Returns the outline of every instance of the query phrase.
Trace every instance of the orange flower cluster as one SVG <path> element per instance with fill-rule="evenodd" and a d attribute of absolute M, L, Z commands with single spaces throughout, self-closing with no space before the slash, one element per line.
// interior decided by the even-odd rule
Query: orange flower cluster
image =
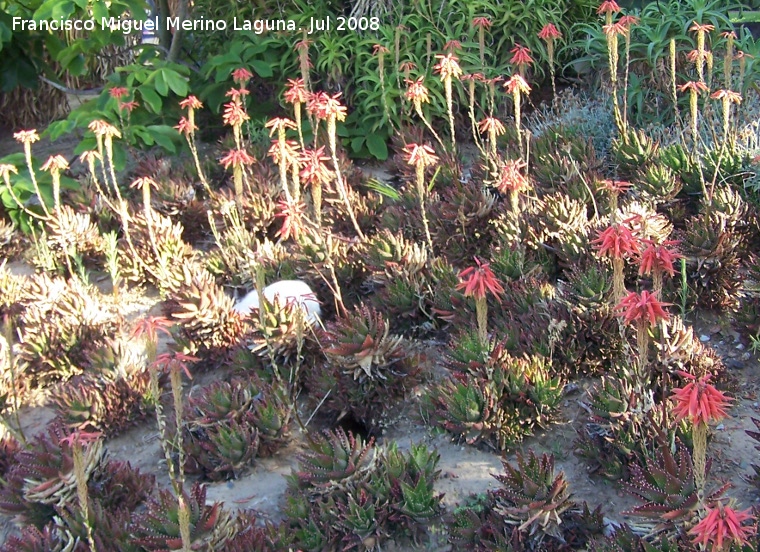
<path fill-rule="evenodd" d="M 688 419 L 695 425 L 702 423 L 706 424 L 710 421 L 717 421 L 727 416 L 726 409 L 730 403 L 725 394 L 715 388 L 709 381 L 711 373 L 699 378 L 686 372 L 678 371 L 681 376 L 692 380 L 682 388 L 673 389 L 673 397 L 677 403 L 673 410 L 677 420 Z"/>
<path fill-rule="evenodd" d="M 459 276 L 462 281 L 456 288 L 458 290 L 464 290 L 464 295 L 473 297 L 477 299 L 485 299 L 487 291 L 496 296 L 504 294 L 504 289 L 490 268 L 490 263 L 482 263 L 476 256 L 475 260 L 476 266 L 470 267 L 461 271 Z"/>

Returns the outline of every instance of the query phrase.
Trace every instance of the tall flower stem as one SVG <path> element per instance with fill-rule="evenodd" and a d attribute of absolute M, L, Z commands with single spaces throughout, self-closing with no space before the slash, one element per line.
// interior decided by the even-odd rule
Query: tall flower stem
<path fill-rule="evenodd" d="M 518 73 L 514 73 L 504 85 L 508 93 L 512 94 L 514 111 L 515 124 L 515 128 L 519 145 L 521 157 L 525 157 L 525 149 L 523 142 L 521 127 L 521 99 L 523 94 L 529 94 L 531 89 L 523 77 Z"/>
<path fill-rule="evenodd" d="M 632 291 L 616 306 L 616 310 L 622 312 L 623 320 L 628 324 L 635 323 L 637 331 L 638 362 L 636 371 L 638 384 L 645 388 L 648 380 L 648 361 L 649 329 L 662 320 L 668 320 L 668 313 L 663 309 L 667 304 L 659 301 L 655 295 L 643 290 L 640 295 Z"/>
<path fill-rule="evenodd" d="M 178 480 L 181 487 L 183 487 L 185 480 L 184 469 L 185 455 L 182 440 L 183 442 L 183 408 L 182 385 L 182 369 L 175 361 L 170 373 L 170 380 L 173 397 L 173 402 L 176 426 L 176 440 L 175 447 L 178 453 Z"/>
<path fill-rule="evenodd" d="M 20 131 L 14 134 L 14 138 L 18 141 L 22 143 L 24 151 L 25 162 L 36 194 L 45 217 L 47 220 L 51 216 L 40 190 L 32 162 L 31 148 L 31 144 L 37 142 L 40 138 L 36 130 L 30 130 L 28 131 Z"/>
<path fill-rule="evenodd" d="M 435 164 L 438 160 L 433 151 L 429 146 L 423 145 L 412 144 L 405 146 L 404 151 L 406 162 L 410 165 L 415 166 L 416 172 L 416 184 L 422 219 L 425 232 L 426 238 L 431 254 L 435 254 L 426 213 L 425 200 L 426 193 L 425 176 L 425 172 L 426 168 Z"/>
<path fill-rule="evenodd" d="M 553 103 L 556 104 L 557 98 L 554 59 L 555 48 L 554 41 L 562 37 L 562 35 L 553 23 L 547 23 L 538 34 L 538 37 L 546 42 L 547 52 L 549 60 L 549 65 L 553 98 Z"/>
<path fill-rule="evenodd" d="M 82 445 L 79 438 L 74 437 L 72 444 L 72 454 L 74 467 L 74 471 L 76 475 L 76 487 L 79 506 L 86 532 L 87 541 L 90 549 L 93 552 L 97 550 L 94 539 L 89 512 L 88 481 L 84 459 Z"/>
<path fill-rule="evenodd" d="M 700 501 L 704 499 L 704 491 L 706 472 L 706 458 L 707 438 L 708 428 L 707 424 L 703 422 L 699 422 L 693 426 L 692 431 L 693 457 L 694 472 L 695 484 L 699 493 Z"/>
<path fill-rule="evenodd" d="M 505 291 L 501 284 L 496 278 L 488 263 L 483 263 L 476 258 L 476 265 L 468 268 L 460 272 L 459 276 L 461 281 L 456 288 L 458 290 L 463 290 L 465 297 L 474 297 L 476 305 L 476 315 L 478 326 L 478 333 L 480 341 L 484 347 L 488 347 L 487 310 L 487 292 L 499 298 Z"/>
<path fill-rule="evenodd" d="M 612 95 L 614 119 L 620 135 L 625 135 L 625 128 L 620 109 L 618 95 L 618 70 L 619 58 L 618 45 L 619 47 L 618 33 L 622 29 L 615 24 L 605 25 L 604 31 L 606 36 L 608 52 L 608 60 L 610 72 L 611 94 Z"/>
<path fill-rule="evenodd" d="M 429 103 L 429 95 L 428 90 L 423 83 L 422 76 L 415 81 L 407 80 L 407 90 L 405 96 L 408 100 L 411 100 L 416 113 L 439 144 L 442 149 L 446 149 L 445 145 L 424 114 L 422 107 L 422 103 Z"/>
<path fill-rule="evenodd" d="M 212 191 L 206 178 L 199 159 L 195 138 L 195 132 L 197 128 L 195 124 L 195 110 L 202 108 L 202 103 L 196 97 L 191 95 L 180 102 L 180 106 L 188 109 L 188 115 L 184 126 L 181 120 L 179 130 L 184 134 L 187 142 L 192 154 L 197 174 L 209 198 L 212 194 Z"/>
<path fill-rule="evenodd" d="M 337 155 L 336 122 L 336 116 L 333 112 L 328 118 L 327 123 L 329 144 L 333 163 L 334 164 L 336 180 L 339 193 L 346 207 L 349 216 L 358 236 L 363 240 L 365 236 L 360 227 L 354 213 L 342 175 Z"/>
<path fill-rule="evenodd" d="M 10 378 L 11 388 L 10 393 L 13 399 L 12 404 L 16 426 L 12 429 L 9 423 L 8 426 L 18 438 L 21 443 L 26 445 L 27 441 L 21 425 L 19 412 L 21 404 L 16 381 L 16 374 L 17 364 L 13 349 L 13 336 L 14 332 L 12 318 L 7 313 L 3 317 L 2 331 L 8 349 L 7 360 L 7 372 Z M 5 370 L 5 366 L 0 368 Z"/>
<path fill-rule="evenodd" d="M 454 118 L 453 107 L 453 87 L 452 82 L 454 78 L 459 79 L 462 74 L 457 58 L 452 53 L 444 55 L 438 55 L 435 57 L 441 61 L 434 68 L 439 74 L 444 86 L 451 139 L 451 151 L 456 153 L 456 142 Z"/>
<path fill-rule="evenodd" d="M 478 334 L 480 341 L 484 346 L 488 346 L 488 313 L 487 300 L 484 296 L 480 298 L 476 298 L 476 316 L 478 328 Z"/>
<path fill-rule="evenodd" d="M 677 75 L 676 68 L 677 58 L 676 42 L 674 38 L 671 38 L 669 44 L 669 65 L 671 84 L 671 90 L 673 106 L 676 121 L 680 121 L 680 116 L 678 104 L 677 87 Z"/>
<path fill-rule="evenodd" d="M 461 80 L 467 80 L 468 86 L 468 113 L 471 124 L 471 128 L 474 142 L 484 159 L 489 158 L 484 148 L 477 130 L 477 126 L 475 118 L 475 82 L 476 78 L 475 75 L 464 75 Z"/>
<path fill-rule="evenodd" d="M 729 399 L 709 382 L 710 374 L 699 377 L 683 371 L 677 371 L 680 376 L 690 381 L 682 388 L 673 389 L 672 394 L 675 401 L 674 413 L 677 422 L 686 418 L 691 424 L 692 429 L 694 478 L 700 502 L 704 507 L 704 492 L 706 472 L 706 455 L 708 424 L 711 421 L 718 421 L 727 415 L 726 409 L 730 403 Z"/>

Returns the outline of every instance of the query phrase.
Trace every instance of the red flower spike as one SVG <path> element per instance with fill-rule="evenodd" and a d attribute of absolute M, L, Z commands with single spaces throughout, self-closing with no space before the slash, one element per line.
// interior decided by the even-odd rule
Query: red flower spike
<path fill-rule="evenodd" d="M 619 5 L 613 0 L 604 0 L 600 5 L 597 11 L 599 15 L 610 13 L 617 13 L 622 10 Z"/>
<path fill-rule="evenodd" d="M 127 102 L 123 102 L 119 104 L 119 109 L 121 110 L 125 110 L 129 113 L 130 113 L 139 106 L 139 102 L 135 101 L 136 100 L 132 100 Z"/>
<path fill-rule="evenodd" d="M 510 61 L 513 65 L 520 66 L 531 65 L 534 61 L 531 56 L 529 48 L 526 47 L 520 44 L 516 44 L 510 51 L 512 55 Z"/>
<path fill-rule="evenodd" d="M 666 273 L 672 277 L 675 273 L 674 265 L 674 261 L 682 257 L 682 255 L 667 247 L 676 245 L 680 242 L 671 240 L 666 241 L 661 244 L 657 244 L 650 240 L 647 240 L 647 247 L 641 256 L 640 263 L 639 275 L 649 275 L 656 269 Z"/>
<path fill-rule="evenodd" d="M 339 121 L 345 120 L 347 109 L 340 102 L 341 92 L 331 96 L 324 92 L 318 92 L 311 95 L 307 104 L 307 111 L 320 120 L 326 120 L 333 116 Z"/>
<path fill-rule="evenodd" d="M 415 167 L 419 165 L 426 168 L 427 167 L 436 164 L 439 160 L 431 146 L 414 144 L 408 144 L 404 146 L 403 152 L 405 161 L 410 165 Z"/>
<path fill-rule="evenodd" d="M 285 87 L 286 89 L 283 96 L 286 102 L 292 104 L 297 104 L 306 103 L 309 98 L 309 93 L 305 86 L 303 78 L 296 79 L 288 79 L 287 83 Z"/>
<path fill-rule="evenodd" d="M 305 227 L 303 221 L 306 216 L 306 205 L 302 202 L 289 201 L 282 200 L 277 203 L 278 211 L 274 216 L 282 219 L 282 228 L 275 234 L 279 239 L 286 240 L 292 238 L 296 239 L 305 232 Z"/>
<path fill-rule="evenodd" d="M 429 92 L 427 88 L 423 83 L 423 78 L 421 77 L 414 81 L 410 80 L 406 80 L 407 88 L 405 94 L 405 98 L 413 102 L 418 101 L 421 103 L 429 103 Z"/>
<path fill-rule="evenodd" d="M 160 316 L 146 316 L 139 319 L 134 323 L 130 336 L 131 339 L 138 339 L 145 337 L 148 341 L 156 343 L 158 340 L 158 332 L 163 332 L 166 336 L 171 337 L 170 329 L 174 324 L 171 320 Z"/>
<path fill-rule="evenodd" d="M 538 38 L 548 42 L 552 40 L 561 38 L 562 35 L 555 25 L 551 23 L 547 23 L 537 34 Z"/>
<path fill-rule="evenodd" d="M 461 50 L 462 46 L 461 42 L 458 40 L 450 40 L 445 43 L 443 48 L 446 53 L 451 54 L 457 51 L 457 50 Z"/>
<path fill-rule="evenodd" d="M 237 126 L 242 125 L 245 121 L 249 120 L 249 116 L 241 106 L 241 105 L 233 101 L 226 104 L 225 103 L 223 115 L 223 122 L 228 125 L 233 126 Z"/>
<path fill-rule="evenodd" d="M 187 363 L 193 363 L 201 360 L 199 358 L 179 352 L 172 352 L 170 353 L 164 353 L 157 356 L 155 361 L 151 364 L 151 368 L 158 369 L 162 371 L 168 371 L 175 368 L 181 368 L 189 379 L 193 379 L 189 371 Z"/>
<path fill-rule="evenodd" d="M 233 149 L 228 151 L 227 155 L 220 160 L 220 163 L 227 169 L 231 166 L 241 166 L 255 164 L 255 159 L 244 150 L 240 149 Z"/>
<path fill-rule="evenodd" d="M 606 36 L 619 35 L 624 35 L 628 32 L 628 28 L 618 21 L 618 22 L 603 26 L 603 31 Z"/>
<path fill-rule="evenodd" d="M 723 393 L 715 388 L 709 381 L 711 374 L 707 374 L 699 379 L 692 375 L 678 370 L 677 374 L 692 380 L 682 388 L 676 388 L 671 391 L 676 403 L 673 411 L 677 420 L 688 419 L 695 425 L 702 423 L 706 424 L 711 421 L 717 421 L 727 416 L 726 408 L 730 405 L 730 399 Z"/>
<path fill-rule="evenodd" d="M 516 90 L 524 94 L 529 94 L 531 90 L 530 86 L 520 74 L 516 73 L 509 78 L 503 85 L 509 94 L 513 94 Z"/>
<path fill-rule="evenodd" d="M 647 291 L 642 291 L 640 295 L 634 292 L 630 292 L 626 297 L 624 297 L 616 307 L 616 310 L 623 313 L 623 317 L 626 323 L 646 321 L 653 327 L 659 320 L 668 320 L 669 316 L 663 307 L 671 305 L 668 303 L 660 302 L 655 295 Z"/>
<path fill-rule="evenodd" d="M 741 525 L 746 521 L 754 519 L 749 510 L 737 511 L 728 506 L 718 503 L 715 508 L 706 508 L 706 515 L 699 523 L 690 530 L 689 534 L 694 536 L 693 543 L 715 552 L 731 549 L 734 544 L 740 547 L 748 543 L 749 538 L 756 532 L 754 526 Z M 708 548 L 711 543 L 712 547 Z"/>
<path fill-rule="evenodd" d="M 500 171 L 498 180 L 495 187 L 500 193 L 505 194 L 514 191 L 521 191 L 530 187 L 530 183 L 524 174 L 520 171 L 527 166 L 525 162 L 521 160 L 506 160 L 503 164 Z"/>
<path fill-rule="evenodd" d="M 440 61 L 434 66 L 434 72 L 440 74 L 441 79 L 444 80 L 447 78 L 459 78 L 463 73 L 458 62 L 458 58 L 449 52 L 447 55 L 438 55 L 434 56 Z"/>
<path fill-rule="evenodd" d="M 489 29 L 492 24 L 491 20 L 487 17 L 483 16 L 479 16 L 472 19 L 471 23 L 474 28 L 478 28 Z"/>
<path fill-rule="evenodd" d="M 700 24 L 694 21 L 692 25 L 689 29 L 689 31 L 694 32 L 703 32 L 708 33 L 714 30 L 716 28 L 711 24 Z"/>
<path fill-rule="evenodd" d="M 635 16 L 631 15 L 625 15 L 620 18 L 619 24 L 624 27 L 628 30 L 631 27 L 639 23 L 639 18 Z"/>
<path fill-rule="evenodd" d="M 720 100 L 727 99 L 729 102 L 739 104 L 742 100 L 742 96 L 737 92 L 731 90 L 725 89 L 719 89 L 710 95 L 711 100 L 712 99 Z"/>
<path fill-rule="evenodd" d="M 251 72 L 244 68 L 238 68 L 232 72 L 232 77 L 234 82 L 238 83 L 241 87 L 245 85 L 253 76 Z"/>
<path fill-rule="evenodd" d="M 113 98 L 119 100 L 124 97 L 130 93 L 126 87 L 113 87 L 108 90 L 109 95 Z"/>
<path fill-rule="evenodd" d="M 198 98 L 193 95 L 190 95 L 184 99 L 179 103 L 180 107 L 184 109 L 199 109 L 203 107 L 203 105 Z"/>
<path fill-rule="evenodd" d="M 308 149 L 300 153 L 299 160 L 302 169 L 299 175 L 302 182 L 308 185 L 313 185 L 318 183 L 325 184 L 331 180 L 333 175 L 329 168 L 327 167 L 326 162 L 330 161 L 330 157 L 325 155 L 325 147 L 323 146 L 316 150 Z"/>
<path fill-rule="evenodd" d="M 597 239 L 592 241 L 592 244 L 597 245 L 597 250 L 600 255 L 619 259 L 639 253 L 638 242 L 629 228 L 620 224 L 614 224 L 600 233 Z"/>
<path fill-rule="evenodd" d="M 690 81 L 682 85 L 678 86 L 678 91 L 680 92 L 693 91 L 699 94 L 703 92 L 709 92 L 709 88 L 707 87 L 705 83 L 698 81 Z"/>
<path fill-rule="evenodd" d="M 464 290 L 464 295 L 468 297 L 471 296 L 477 299 L 484 299 L 488 291 L 496 297 L 504 293 L 504 289 L 490 268 L 490 263 L 483 263 L 475 256 L 476 266 L 470 267 L 461 271 L 458 277 L 463 281 L 455 287 L 458 290 Z"/>
<path fill-rule="evenodd" d="M 187 135 L 192 133 L 197 129 L 197 125 L 191 124 L 189 120 L 185 117 L 181 117 L 179 124 L 174 127 L 177 131 L 183 134 Z"/>

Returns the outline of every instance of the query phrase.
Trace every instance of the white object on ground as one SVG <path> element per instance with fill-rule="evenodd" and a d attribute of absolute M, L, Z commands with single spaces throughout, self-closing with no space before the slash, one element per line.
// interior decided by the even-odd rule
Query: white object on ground
<path fill-rule="evenodd" d="M 293 303 L 300 305 L 305 311 L 305 320 L 310 324 L 316 323 L 322 313 L 316 295 L 306 283 L 300 280 L 283 280 L 274 283 L 264 288 L 263 295 L 269 302 L 283 306 Z M 242 314 L 246 315 L 259 308 L 259 296 L 255 288 L 233 306 L 233 310 Z"/>

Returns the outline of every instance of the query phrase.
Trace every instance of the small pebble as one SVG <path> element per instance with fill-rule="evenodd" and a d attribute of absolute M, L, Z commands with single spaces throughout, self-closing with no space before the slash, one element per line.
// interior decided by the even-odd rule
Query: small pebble
<path fill-rule="evenodd" d="M 736 346 L 737 351 L 738 350 L 744 350 L 744 345 L 740 343 Z"/>
<path fill-rule="evenodd" d="M 720 424 L 716 426 L 716 430 L 721 431 L 725 429 L 725 427 L 723 423 Z"/>
<path fill-rule="evenodd" d="M 742 360 L 746 361 L 750 360 L 751 356 L 751 354 L 749 353 L 744 353 L 741 358 Z"/>
<path fill-rule="evenodd" d="M 704 334 L 699 336 L 701 337 L 699 338 L 701 342 L 709 342 L 710 340 L 710 336 Z"/>
<path fill-rule="evenodd" d="M 729 369 L 740 370 L 744 368 L 745 364 L 742 362 L 738 360 L 732 358 L 732 359 L 727 360 L 725 364 Z"/>

